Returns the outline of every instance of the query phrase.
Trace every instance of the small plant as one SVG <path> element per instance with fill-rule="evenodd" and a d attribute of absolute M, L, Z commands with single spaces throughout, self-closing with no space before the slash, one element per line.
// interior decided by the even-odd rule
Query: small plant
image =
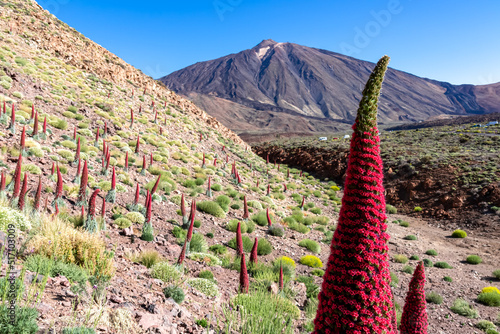
<path fill-rule="evenodd" d="M 437 256 L 438 254 L 436 250 L 430 249 L 431 250 L 427 250 L 425 253 L 426 255 L 433 256 Z"/>
<path fill-rule="evenodd" d="M 174 283 L 178 281 L 182 277 L 182 273 L 175 267 L 171 265 L 166 262 L 159 262 L 152 266 L 150 271 L 153 278 L 159 279 L 167 283 Z"/>
<path fill-rule="evenodd" d="M 96 333 L 94 329 L 93 328 L 85 327 L 74 327 L 72 328 L 67 328 L 63 329 L 62 334 L 94 334 Z"/>
<path fill-rule="evenodd" d="M 408 235 L 403 238 L 406 240 L 417 240 L 417 236 L 413 235 Z"/>
<path fill-rule="evenodd" d="M 320 269 L 314 269 L 311 271 L 311 275 L 312 275 L 316 276 L 321 277 L 325 274 L 324 270 Z"/>
<path fill-rule="evenodd" d="M 204 201 L 196 203 L 196 205 L 197 209 L 201 211 L 212 215 L 219 218 L 225 218 L 226 214 L 224 210 L 222 208 L 217 202 L 211 201 Z"/>
<path fill-rule="evenodd" d="M 443 300 L 442 296 L 435 292 L 431 292 L 427 294 L 426 295 L 426 301 L 430 303 L 438 304 L 438 305 L 442 304 Z"/>
<path fill-rule="evenodd" d="M 492 275 L 497 279 L 500 280 L 500 269 L 498 270 L 493 271 Z"/>
<path fill-rule="evenodd" d="M 269 226 L 268 231 L 270 235 L 279 237 L 283 237 L 284 235 L 284 229 L 282 225 L 278 224 L 274 224 L 274 225 Z"/>
<path fill-rule="evenodd" d="M 414 212 L 421 212 L 423 209 L 420 207 L 418 206 L 414 208 Z"/>
<path fill-rule="evenodd" d="M 406 228 L 407 227 L 409 227 L 409 223 L 405 221 L 401 221 L 400 220 L 399 225 Z"/>
<path fill-rule="evenodd" d="M 419 260 L 420 259 L 419 256 L 415 255 L 411 255 L 413 256 L 410 256 L 409 260 Z"/>
<path fill-rule="evenodd" d="M 399 280 L 398 276 L 393 272 L 391 270 L 390 275 L 391 279 L 390 286 L 396 288 L 398 286 Z"/>
<path fill-rule="evenodd" d="M 394 206 L 387 204 L 386 205 L 386 213 L 391 214 L 396 214 L 397 212 L 397 208 L 394 207 Z"/>
<path fill-rule="evenodd" d="M 500 306 L 500 294 L 497 288 L 497 291 L 491 291 L 481 292 L 478 296 L 477 300 L 481 303 L 488 306 L 492 306 L 496 307 Z"/>
<path fill-rule="evenodd" d="M 223 245 L 217 244 L 209 247 L 209 250 L 214 253 L 218 255 L 225 254 L 227 252 L 227 248 Z"/>
<path fill-rule="evenodd" d="M 140 255 L 139 254 L 138 262 L 142 264 L 148 268 L 150 268 L 162 260 L 161 255 L 155 250 L 153 250 L 149 249 L 151 250 L 146 250 L 142 251 Z"/>
<path fill-rule="evenodd" d="M 209 270 L 202 270 L 198 275 L 199 278 L 202 278 L 212 280 L 214 279 L 214 277 L 213 273 Z"/>
<path fill-rule="evenodd" d="M 443 280 L 447 282 L 452 282 L 453 280 L 450 276 L 446 276 L 442 278 L 444 279 Z"/>
<path fill-rule="evenodd" d="M 481 263 L 482 261 L 481 257 L 477 255 L 471 255 L 466 258 L 466 262 L 470 264 L 476 265 Z"/>
<path fill-rule="evenodd" d="M 469 318 L 477 318 L 479 315 L 477 310 L 476 310 L 471 306 L 470 306 L 468 302 L 462 299 L 456 299 L 450 309 L 453 312 L 460 315 L 465 316 Z"/>
<path fill-rule="evenodd" d="M 452 269 L 453 267 L 446 262 L 436 262 L 435 264 L 434 262 L 434 267 L 444 269 Z"/>
<path fill-rule="evenodd" d="M 306 265 L 313 268 L 319 268 L 323 267 L 323 265 L 321 261 L 318 257 L 311 255 L 306 255 L 301 258 L 299 262 L 304 265 Z"/>
<path fill-rule="evenodd" d="M 467 233 L 465 231 L 459 229 L 455 230 L 452 234 L 452 237 L 455 238 L 465 238 L 467 237 Z"/>
<path fill-rule="evenodd" d="M 310 251 L 314 253 L 319 254 L 321 251 L 321 246 L 315 241 L 308 239 L 302 239 L 298 244 L 299 246 L 307 248 Z"/>
<path fill-rule="evenodd" d="M 487 333 L 485 334 L 490 334 L 497 333 L 496 330 L 497 328 L 494 323 L 491 322 L 486 320 L 481 320 L 474 326 L 477 328 Z"/>
<path fill-rule="evenodd" d="M 163 289 L 163 292 L 166 298 L 172 298 L 177 304 L 181 304 L 184 301 L 185 297 L 184 291 L 180 287 L 171 285 Z"/>
<path fill-rule="evenodd" d="M 404 264 L 408 262 L 408 259 L 406 255 L 401 254 L 397 254 L 393 256 L 393 259 L 395 262 Z"/>
<path fill-rule="evenodd" d="M 433 262 L 429 259 L 424 259 L 423 262 L 425 267 L 433 267 Z"/>
<path fill-rule="evenodd" d="M 413 267 L 412 267 L 408 265 L 407 265 L 403 267 L 401 271 L 408 274 L 413 274 L 414 272 L 414 271 Z"/>
<path fill-rule="evenodd" d="M 204 328 L 208 328 L 209 325 L 206 319 L 199 319 L 195 321 L 196 324 Z"/>
<path fill-rule="evenodd" d="M 202 278 L 192 278 L 187 281 L 187 284 L 194 288 L 196 290 L 204 294 L 208 297 L 215 297 L 219 295 L 219 290 L 216 283 L 210 280 L 209 280 Z"/>

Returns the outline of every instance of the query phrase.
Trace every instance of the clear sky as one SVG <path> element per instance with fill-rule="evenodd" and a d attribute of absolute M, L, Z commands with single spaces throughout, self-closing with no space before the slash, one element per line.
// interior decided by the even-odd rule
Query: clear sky
<path fill-rule="evenodd" d="M 179 0 L 175 1 L 85 0 L 38 0 L 40 5 L 71 26 L 155 79 L 197 62 L 213 59 L 251 48 L 264 39 L 272 39 L 278 42 L 290 42 L 346 54 L 360 59 L 376 62 L 384 53 L 391 57 L 391 67 L 420 76 L 456 84 L 470 83 L 481 84 L 500 82 L 500 0 L 358 0 L 354 1 L 322 0 Z"/>

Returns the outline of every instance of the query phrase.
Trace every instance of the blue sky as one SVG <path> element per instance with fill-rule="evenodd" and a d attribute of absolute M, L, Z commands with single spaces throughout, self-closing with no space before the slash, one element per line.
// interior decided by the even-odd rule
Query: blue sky
<path fill-rule="evenodd" d="M 360 0 L 354 1 L 320 0 L 300 1 L 290 0 L 200 0 L 159 1 L 99 0 L 38 0 L 40 4 L 66 23 L 152 77 L 157 78 L 197 62 L 213 59 L 253 47 L 264 39 L 272 39 L 278 42 L 291 42 L 350 55 L 356 58 L 376 62 L 384 53 L 391 57 L 391 67 L 420 76 L 458 84 L 468 83 L 481 84 L 500 82 L 500 25 L 497 18 L 500 13 L 500 0 L 467 1 L 463 0 Z"/>

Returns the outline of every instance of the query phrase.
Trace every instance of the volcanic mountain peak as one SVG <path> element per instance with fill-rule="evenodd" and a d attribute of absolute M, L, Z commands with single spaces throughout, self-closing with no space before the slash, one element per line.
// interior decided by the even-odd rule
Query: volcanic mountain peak
<path fill-rule="evenodd" d="M 239 133 L 250 132 L 268 133 L 283 132 L 321 132 L 330 131 L 353 121 L 363 86 L 373 66 L 370 62 L 360 60 L 333 52 L 290 43 L 279 43 L 268 38 L 250 49 L 213 60 L 195 64 L 160 79 L 171 89 L 189 98 L 228 127 Z M 424 120 L 441 115 L 457 115 L 480 114 L 500 111 L 500 95 L 494 85 L 479 86 L 469 85 L 454 85 L 420 77 L 390 68 L 380 102 L 380 122 L 393 123 Z"/>

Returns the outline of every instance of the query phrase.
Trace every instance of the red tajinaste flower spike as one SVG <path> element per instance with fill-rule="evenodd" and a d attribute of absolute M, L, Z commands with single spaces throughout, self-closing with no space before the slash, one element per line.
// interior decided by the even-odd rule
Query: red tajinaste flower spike
<path fill-rule="evenodd" d="M 140 138 L 138 134 L 137 139 L 137 141 L 135 151 L 136 155 L 137 154 L 139 153 L 140 143 Z"/>
<path fill-rule="evenodd" d="M 153 155 L 151 151 L 150 153 L 150 166 L 154 165 L 153 164 Z"/>
<path fill-rule="evenodd" d="M 206 167 L 205 166 L 205 154 L 203 153 L 202 168 Z"/>
<path fill-rule="evenodd" d="M 104 125 L 104 129 L 103 136 L 106 137 L 107 135 L 107 122 L 105 122 Z"/>
<path fill-rule="evenodd" d="M 287 187 L 285 183 L 283 185 L 284 188 L 283 192 L 286 192 L 287 191 Z"/>
<path fill-rule="evenodd" d="M 128 166 L 129 168 L 128 163 L 128 150 L 126 153 L 125 161 L 125 165 L 124 170 L 127 171 L 128 171 Z"/>
<path fill-rule="evenodd" d="M 6 101 L 3 101 L 3 113 L 6 114 Z"/>
<path fill-rule="evenodd" d="M 184 244 L 178 259 L 177 263 L 178 265 L 182 265 L 185 258 L 186 251 L 187 245 L 188 243 L 186 239 L 184 243 Z"/>
<path fill-rule="evenodd" d="M 166 100 L 164 103 L 164 108 L 166 108 L 167 104 Z"/>
<path fill-rule="evenodd" d="M 238 222 L 236 234 L 236 246 L 237 256 L 242 256 L 244 252 L 243 250 L 243 246 L 241 228 L 241 222 Z"/>
<path fill-rule="evenodd" d="M 146 88 L 144 88 L 143 96 L 144 95 L 146 94 Z"/>
<path fill-rule="evenodd" d="M 158 128 L 160 129 L 160 135 L 163 135 L 163 128 L 162 127 Z"/>
<path fill-rule="evenodd" d="M 147 190 L 146 197 L 145 201 L 144 208 L 147 208 L 149 200 L 150 200 L 150 194 L 149 190 Z"/>
<path fill-rule="evenodd" d="M 24 151 L 25 147 L 25 132 L 26 134 L 25 126 L 23 126 L 21 137 L 21 143 L 20 141 L 21 151 Z"/>
<path fill-rule="evenodd" d="M 18 208 L 22 211 L 24 207 L 25 203 L 25 199 L 27 192 L 27 182 L 28 184 L 27 177 L 28 172 L 24 174 L 24 179 L 20 193 L 18 204 Z"/>
<path fill-rule="evenodd" d="M 77 205 L 85 205 L 86 203 L 86 197 L 87 199 L 86 191 L 88 180 L 88 171 L 87 160 L 84 160 L 84 163 L 82 171 L 82 175 L 80 181 L 80 186 L 79 193 L 77 201 Z"/>
<path fill-rule="evenodd" d="M 305 201 L 305 196 L 302 196 L 302 202 L 300 207 L 303 211 L 304 207 Z"/>
<path fill-rule="evenodd" d="M 422 260 L 417 266 L 410 283 L 401 319 L 400 332 L 406 334 L 427 334 L 428 320 L 426 309 L 426 298 L 424 289 L 425 283 L 425 272 Z"/>
<path fill-rule="evenodd" d="M 76 140 L 76 127 L 74 127 L 73 140 Z"/>
<path fill-rule="evenodd" d="M 85 208 L 82 204 L 81 209 L 81 218 L 83 222 L 85 218 Z"/>
<path fill-rule="evenodd" d="M 272 223 L 269 213 L 269 208 L 267 208 L 266 211 L 266 216 L 268 223 L 269 228 L 271 225 L 272 227 Z"/>
<path fill-rule="evenodd" d="M 13 178 L 13 182 L 12 180 L 11 183 L 14 182 L 14 188 L 12 198 L 16 198 L 19 196 L 21 179 L 22 158 L 22 154 L 20 154 L 18 160 L 14 174 Z"/>
<path fill-rule="evenodd" d="M 137 183 L 136 188 L 136 190 L 134 200 L 134 205 L 137 206 L 139 202 L 140 190 L 139 183 Z"/>
<path fill-rule="evenodd" d="M 150 223 L 151 219 L 152 203 L 152 195 L 150 194 L 148 194 L 148 199 L 146 209 L 146 220 L 144 220 L 148 223 Z"/>
<path fill-rule="evenodd" d="M 223 145 L 222 150 L 224 153 L 225 151 L 225 145 Z"/>
<path fill-rule="evenodd" d="M 242 218 L 246 220 L 249 218 L 249 214 L 247 201 L 246 194 L 244 197 L 244 213 Z"/>
<path fill-rule="evenodd" d="M 392 294 L 389 284 L 390 280 L 387 242 L 389 238 L 387 233 L 383 179 L 383 171 L 377 126 L 377 109 L 378 99 L 389 57 L 384 56 L 377 64 L 366 85 L 360 103 L 356 120 L 354 126 L 344 191 L 338 225 L 332 239 L 329 259 L 327 264 L 319 297 L 319 305 L 314 323 L 315 327 L 313 334 L 339 333 L 380 333 L 393 334 L 397 332 L 392 326 L 391 317 L 393 305 Z"/>
<path fill-rule="evenodd" d="M 155 105 L 155 101 L 152 101 L 152 106 L 154 109 Z"/>
<path fill-rule="evenodd" d="M 153 188 L 152 189 L 151 194 L 154 194 L 156 191 L 159 185 L 160 179 L 161 179 L 161 175 L 162 174 L 158 175 L 158 177 L 155 183 Z"/>
<path fill-rule="evenodd" d="M 60 171 L 58 164 L 57 166 L 57 178 L 56 191 L 55 198 L 56 200 L 59 199 L 62 194 L 63 188 L 63 180 L 62 175 Z"/>
<path fill-rule="evenodd" d="M 277 170 L 280 171 L 280 164 L 278 162 L 278 166 Z"/>
<path fill-rule="evenodd" d="M 140 105 L 139 111 L 139 115 L 142 111 L 142 105 Z"/>
<path fill-rule="evenodd" d="M 131 121 L 130 126 L 132 129 L 134 122 L 134 113 L 132 107 L 130 111 L 131 113 Z"/>
<path fill-rule="evenodd" d="M 200 137 L 199 141 L 201 142 L 203 138 L 201 133 L 200 132 Z"/>
<path fill-rule="evenodd" d="M 99 134 L 100 128 L 97 128 L 96 133 L 95 143 L 97 146 L 98 142 L 100 136 Z M 103 142 L 103 149 L 104 151 L 105 143 L 105 142 Z"/>
<path fill-rule="evenodd" d="M 143 155 L 143 161 L 141 173 L 139 174 L 144 175 L 145 175 L 146 167 L 146 157 L 147 156 Z"/>
<path fill-rule="evenodd" d="M 46 134 L 47 132 L 47 118 L 45 115 L 43 125 L 43 133 Z"/>
<path fill-rule="evenodd" d="M 15 105 L 13 102 L 12 106 L 11 117 L 11 123 L 9 129 L 14 135 L 15 133 Z"/>
<path fill-rule="evenodd" d="M 226 165 L 229 161 L 229 158 L 230 157 L 226 156 Z"/>
<path fill-rule="evenodd" d="M 106 200 L 103 199 L 102 203 L 101 212 L 101 217 L 104 219 L 106 211 Z"/>
<path fill-rule="evenodd" d="M 34 201 L 33 206 L 35 210 L 39 210 L 41 196 L 42 184 L 42 177 L 43 176 L 39 175 L 39 180 L 35 197 Z"/>
<path fill-rule="evenodd" d="M 291 177 L 290 176 L 290 171 L 291 170 L 287 169 L 287 178 Z"/>
<path fill-rule="evenodd" d="M 55 171 L 55 163 L 53 162 L 51 169 L 51 176 L 54 175 Z"/>
<path fill-rule="evenodd" d="M 33 127 L 32 136 L 34 136 L 38 135 L 38 112 L 36 112 L 34 118 L 34 122 Z"/>
<path fill-rule="evenodd" d="M 283 274 L 283 268 L 281 264 L 280 265 L 279 283 L 279 290 L 282 291 L 284 287 Z"/>
<path fill-rule="evenodd" d="M 157 119 L 158 113 L 155 109 L 155 114 L 154 121 L 155 125 L 157 123 Z"/>
<path fill-rule="evenodd" d="M 106 160 L 106 170 L 108 170 L 110 161 L 110 153 L 107 153 Z M 107 173 L 106 174 L 107 176 Z"/>
<path fill-rule="evenodd" d="M 215 168 L 217 165 L 217 158 L 214 158 L 214 163 L 213 164 Z"/>
<path fill-rule="evenodd" d="M 300 177 L 302 177 L 303 173 L 303 171 L 301 169 L 299 176 Z"/>
<path fill-rule="evenodd" d="M 190 218 L 190 225 L 187 234 L 186 239 L 189 243 L 191 241 L 194 227 L 194 223 L 195 217 L 193 213 Z M 195 200 L 193 200 L 194 206 L 195 204 Z"/>
<path fill-rule="evenodd" d="M 250 262 L 256 264 L 257 264 L 258 260 L 258 256 L 257 252 L 258 248 L 258 240 L 256 236 L 252 249 L 250 257 Z"/>
<path fill-rule="evenodd" d="M 268 184 L 266 196 L 270 196 L 270 184 Z"/>
<path fill-rule="evenodd" d="M 80 160 L 80 154 L 81 150 L 80 137 L 78 137 L 77 144 L 77 146 L 75 158 L 75 162 Z"/>
<path fill-rule="evenodd" d="M 185 202 L 184 198 L 184 194 L 182 194 L 181 197 L 181 204 L 180 202 L 181 209 L 181 213 L 184 218 L 186 215 Z"/>
<path fill-rule="evenodd" d="M 88 215 L 90 217 L 95 218 L 96 201 L 98 193 L 99 193 L 100 189 L 95 189 L 91 196 L 89 200 L 89 204 Z"/>
<path fill-rule="evenodd" d="M 54 216 L 57 216 L 59 214 L 59 210 L 57 202 L 55 202 L 55 211 Z"/>
<path fill-rule="evenodd" d="M 105 158 L 107 154 L 107 145 L 105 140 L 103 140 L 102 154 L 103 154 Z"/>
<path fill-rule="evenodd" d="M 240 184 L 241 184 L 241 179 L 239 173 L 237 175 L 237 183 Z"/>
<path fill-rule="evenodd" d="M 257 180 L 256 187 L 259 187 L 259 180 Z"/>
<path fill-rule="evenodd" d="M 0 185 L 0 192 L 4 191 L 5 189 L 6 183 L 6 179 L 4 173 L 4 171 L 1 172 Z"/>
<path fill-rule="evenodd" d="M 116 186 L 116 181 L 115 166 L 113 166 L 112 173 L 111 189 L 114 190 L 115 190 Z"/>
<path fill-rule="evenodd" d="M 245 254 L 242 254 L 241 259 L 240 279 L 240 293 L 248 293 L 249 289 L 249 279 L 247 269 L 246 267 Z"/>

